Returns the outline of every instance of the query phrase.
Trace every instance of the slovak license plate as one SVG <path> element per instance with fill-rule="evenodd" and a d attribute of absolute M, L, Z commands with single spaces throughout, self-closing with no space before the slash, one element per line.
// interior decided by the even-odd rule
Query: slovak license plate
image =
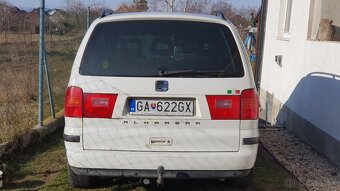
<path fill-rule="evenodd" d="M 194 114 L 194 101 L 192 100 L 155 100 L 149 99 L 151 100 L 143 99 L 131 99 L 129 105 L 130 106 L 129 110 L 130 114 L 143 115 L 160 115 L 167 116 L 171 115 L 182 116 L 193 116 Z"/>

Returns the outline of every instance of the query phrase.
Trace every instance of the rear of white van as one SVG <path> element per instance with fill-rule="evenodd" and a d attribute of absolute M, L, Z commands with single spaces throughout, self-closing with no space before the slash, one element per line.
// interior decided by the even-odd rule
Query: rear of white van
<path fill-rule="evenodd" d="M 256 159 L 258 136 L 258 100 L 250 65 L 241 41 L 232 26 L 226 21 L 210 16 L 202 16 L 183 14 L 164 14 L 140 13 L 109 16 L 95 21 L 85 36 L 75 59 L 65 99 L 65 124 L 64 137 L 68 163 L 73 176 L 95 177 L 100 176 L 146 178 L 156 178 L 160 176 L 167 178 L 219 178 L 244 177 L 250 173 Z"/>

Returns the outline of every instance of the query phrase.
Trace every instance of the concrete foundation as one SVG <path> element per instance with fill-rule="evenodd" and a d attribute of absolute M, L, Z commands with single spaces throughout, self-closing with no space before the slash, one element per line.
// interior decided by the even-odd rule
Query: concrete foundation
<path fill-rule="evenodd" d="M 340 142 L 320 129 L 285 105 L 283 104 L 274 97 L 274 95 L 261 89 L 260 94 L 261 111 L 260 116 L 261 119 L 266 120 L 266 115 L 268 124 L 275 124 L 280 126 L 284 126 L 298 136 L 305 142 L 310 145 L 318 152 L 329 159 L 337 165 L 340 166 Z"/>
<path fill-rule="evenodd" d="M 0 144 L 0 161 L 7 158 L 13 154 L 17 152 L 21 151 L 30 146 L 38 144 L 40 141 L 48 135 L 53 133 L 54 132 L 58 129 L 63 129 L 65 124 L 64 119 L 64 112 L 62 111 L 58 113 L 57 113 L 55 119 L 51 118 L 48 119 L 44 121 L 44 126 L 36 126 L 31 130 L 22 136 L 17 138 L 14 140 L 6 143 Z"/>

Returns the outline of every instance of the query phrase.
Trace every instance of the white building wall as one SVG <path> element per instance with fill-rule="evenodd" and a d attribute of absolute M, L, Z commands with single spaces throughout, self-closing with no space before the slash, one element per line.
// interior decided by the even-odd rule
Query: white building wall
<path fill-rule="evenodd" d="M 291 22 L 291 35 L 287 38 L 282 38 L 278 37 L 280 0 L 269 0 L 268 4 L 263 61 L 261 81 L 260 85 L 261 89 L 270 93 L 283 105 L 299 115 L 338 141 L 340 141 L 340 77 L 335 75 L 340 75 L 340 42 L 324 42 L 307 40 L 308 32 L 310 4 L 311 0 L 293 0 Z M 279 112 L 277 118 L 278 122 L 282 124 L 286 121 L 288 116 Z M 275 61 L 275 55 L 283 55 L 281 68 Z M 264 106 L 265 102 L 260 104 Z"/>

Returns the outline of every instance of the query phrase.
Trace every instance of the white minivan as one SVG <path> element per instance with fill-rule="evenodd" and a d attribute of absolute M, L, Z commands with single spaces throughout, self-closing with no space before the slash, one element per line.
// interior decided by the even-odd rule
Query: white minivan
<path fill-rule="evenodd" d="M 69 169 L 70 186 L 86 188 L 93 186 L 98 177 L 122 177 L 156 179 L 159 185 L 167 178 L 190 179 L 202 178 L 227 179 L 237 186 L 249 186 L 258 146 L 258 116 L 259 104 L 250 63 L 241 40 L 235 28 L 221 15 L 216 16 L 172 13 L 131 13 L 106 15 L 95 20 L 87 32 L 79 48 L 73 66 L 65 98 L 65 121 L 64 138 Z"/>

